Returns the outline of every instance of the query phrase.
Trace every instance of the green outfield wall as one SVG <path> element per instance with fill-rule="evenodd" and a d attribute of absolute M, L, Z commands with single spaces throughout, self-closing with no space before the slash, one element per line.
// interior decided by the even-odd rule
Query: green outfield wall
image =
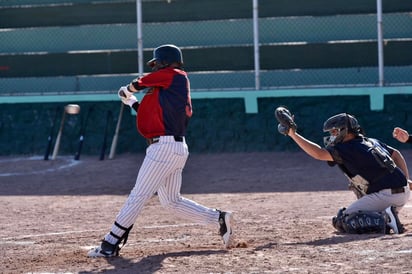
<path fill-rule="evenodd" d="M 384 94 L 385 102 L 381 110 L 372 110 L 370 96 L 360 95 L 301 96 L 282 97 L 266 97 L 256 98 L 257 111 L 245 111 L 248 105 L 244 98 L 193 98 L 194 114 L 188 129 L 187 140 L 191 153 L 205 153 L 297 150 L 297 146 L 287 137 L 280 135 L 277 131 L 273 113 L 276 106 L 286 104 L 295 114 L 299 132 L 316 142 L 322 145 L 322 124 L 327 117 L 342 112 L 347 112 L 355 115 L 369 136 L 380 138 L 384 141 L 399 148 L 408 148 L 408 144 L 400 144 L 391 137 L 391 132 L 394 126 L 400 126 L 412 130 L 412 116 L 410 110 L 412 94 Z M 52 133 L 55 140 L 59 126 L 63 107 L 70 102 L 69 98 L 60 97 L 61 102 L 45 101 L 25 103 L 16 101 L 1 104 L 0 119 L 0 155 L 44 155 L 48 136 L 52 130 L 52 124 L 57 112 L 56 125 Z M 107 155 L 115 129 L 121 104 L 115 99 L 102 97 L 101 101 L 71 101 L 80 105 L 81 111 L 79 115 L 67 115 L 58 155 L 74 155 L 77 149 L 81 125 L 88 111 L 89 118 L 85 132 L 83 154 L 99 156 L 103 144 L 106 121 L 108 117 Z M 124 109 L 117 149 L 117 153 L 144 153 L 146 146 L 145 140 L 137 133 L 135 125 L 135 116 L 128 107 Z"/>

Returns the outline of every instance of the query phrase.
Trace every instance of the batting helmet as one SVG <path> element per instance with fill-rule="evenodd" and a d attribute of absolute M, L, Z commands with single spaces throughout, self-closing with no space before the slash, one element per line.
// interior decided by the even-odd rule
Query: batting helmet
<path fill-rule="evenodd" d="M 170 44 L 165 44 L 167 45 L 162 45 L 153 50 L 153 58 L 147 62 L 147 65 L 151 67 L 152 68 L 156 66 L 159 68 L 161 68 L 169 66 L 174 63 L 176 63 L 180 66 L 184 65 L 183 64 L 183 59 L 181 51 L 177 46 Z"/>
<path fill-rule="evenodd" d="M 333 129 L 338 131 L 334 134 L 326 137 L 324 139 L 325 146 L 335 145 L 336 144 L 342 142 L 348 133 L 352 133 L 356 135 L 360 134 L 362 130 L 356 118 L 350 114 L 344 113 L 340 113 L 329 118 L 325 121 L 323 127 L 323 131 L 326 132 L 332 133 Z"/>

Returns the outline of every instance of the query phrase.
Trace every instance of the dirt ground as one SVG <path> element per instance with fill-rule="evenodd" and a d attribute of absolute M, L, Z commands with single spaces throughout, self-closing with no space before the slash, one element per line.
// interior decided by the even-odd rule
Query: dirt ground
<path fill-rule="evenodd" d="M 346 235 L 337 233 L 331 225 L 331 219 L 340 207 L 347 205 L 356 197 L 346 189 L 346 180 L 337 168 L 330 168 L 326 164 L 310 158 L 301 152 L 264 153 L 208 154 L 190 155 L 183 177 L 182 195 L 208 206 L 235 212 L 235 240 L 232 248 L 224 250 L 217 226 L 205 226 L 175 217 L 162 209 L 156 196 L 151 199 L 136 222 L 127 244 L 121 251 L 121 257 L 92 259 L 86 257 L 87 251 L 98 244 L 110 227 L 133 185 L 144 155 L 118 155 L 115 159 L 99 161 L 97 157 L 81 157 L 80 161 L 74 161 L 72 156 L 62 156 L 54 160 L 45 161 L 40 157 L 0 157 L 0 273 L 412 273 L 412 207 L 409 202 L 399 214 L 407 230 L 402 235 Z M 412 150 L 402 151 L 408 163 L 412 163 Z"/>

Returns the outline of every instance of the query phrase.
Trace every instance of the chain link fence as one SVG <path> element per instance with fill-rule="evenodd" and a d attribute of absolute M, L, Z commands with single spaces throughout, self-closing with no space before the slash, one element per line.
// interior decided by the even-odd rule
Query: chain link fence
<path fill-rule="evenodd" d="M 341 3 L 337 1 L 278 1 L 258 0 L 258 21 L 253 21 L 253 1 L 235 1 L 143 0 L 142 5 L 142 29 L 143 61 L 150 59 L 154 48 L 162 44 L 171 43 L 181 47 L 184 56 L 185 68 L 189 73 L 192 90 L 255 90 L 257 74 L 260 81 L 260 89 L 373 86 L 379 86 L 377 12 L 376 1 Z M 19 94 L 34 94 L 111 92 L 137 76 L 138 68 L 136 1 L 96 0 L 49 1 L 45 0 L 2 0 L 0 6 L 0 95 Z M 412 3 L 408 1 L 385 1 L 383 3 L 383 34 L 384 86 L 412 85 Z M 254 34 L 258 36 L 259 72 L 255 70 Z M 258 33 L 253 32 L 254 23 L 258 23 Z"/>

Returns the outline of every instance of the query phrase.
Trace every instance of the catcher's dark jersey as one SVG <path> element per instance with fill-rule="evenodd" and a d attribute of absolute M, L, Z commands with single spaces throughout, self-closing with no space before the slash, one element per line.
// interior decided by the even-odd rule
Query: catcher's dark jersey
<path fill-rule="evenodd" d="M 139 86 L 150 88 L 143 98 L 139 106 L 136 119 L 138 131 L 146 138 L 150 138 L 167 135 L 178 136 L 185 136 L 187 124 L 192 114 L 192 108 L 190 94 L 190 84 L 185 71 L 177 68 L 167 67 L 146 75 L 138 80 Z"/>
<path fill-rule="evenodd" d="M 342 171 L 351 178 L 357 175 L 359 175 L 369 182 L 368 194 L 379 191 L 383 189 L 403 187 L 407 185 L 407 179 L 402 171 L 397 167 L 395 165 L 391 157 L 393 149 L 389 146 L 376 139 L 359 136 L 354 139 L 346 142 L 336 144 L 327 148 L 334 160 L 330 165 L 338 164 Z"/>

